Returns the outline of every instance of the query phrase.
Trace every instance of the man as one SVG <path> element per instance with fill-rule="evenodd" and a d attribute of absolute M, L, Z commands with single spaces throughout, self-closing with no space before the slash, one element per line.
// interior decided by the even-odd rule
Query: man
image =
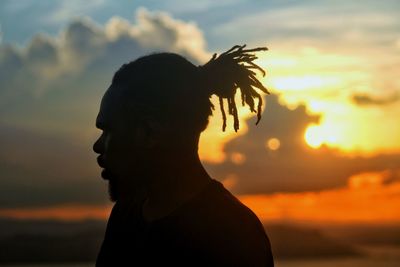
<path fill-rule="evenodd" d="M 210 177 L 202 165 L 198 155 L 198 145 L 200 134 L 206 127 L 213 108 L 209 98 L 213 94 L 219 95 L 225 130 L 226 117 L 222 100 L 227 99 L 229 112 L 234 118 L 234 129 L 238 129 L 239 125 L 234 97 L 237 88 L 241 89 L 243 103 L 247 103 L 254 113 L 254 98 L 258 98 L 257 116 L 260 120 L 261 97 L 252 87 L 268 92 L 256 78 L 252 68 L 263 70 L 252 62 L 256 58 L 251 52 L 266 50 L 262 48 L 244 50 L 245 46 L 236 46 L 218 57 L 214 56 L 206 65 L 197 67 L 179 55 L 168 53 L 154 54 L 142 57 L 121 67 L 114 76 L 112 83 L 103 97 L 96 124 L 103 132 L 92 148 L 99 154 L 98 163 L 103 169 L 102 177 L 109 182 L 109 196 L 115 203 L 109 219 L 104 240 L 96 262 L 96 266 L 151 266 L 155 265 L 180 266 L 274 266 L 269 240 L 261 223 L 254 213 L 240 202 L 216 180 Z"/>

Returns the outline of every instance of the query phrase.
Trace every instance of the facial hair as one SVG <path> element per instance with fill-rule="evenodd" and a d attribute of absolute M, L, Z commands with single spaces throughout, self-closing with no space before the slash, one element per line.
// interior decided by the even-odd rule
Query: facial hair
<path fill-rule="evenodd" d="M 118 188 L 121 186 L 120 181 L 122 179 L 121 177 L 117 177 L 114 173 L 111 173 L 108 169 L 104 169 L 102 173 L 102 178 L 108 181 L 108 192 L 109 198 L 111 202 L 117 202 L 120 198 L 121 197 L 120 190 L 122 188 Z M 135 177 L 129 177 L 133 180 L 137 180 L 135 182 L 135 186 L 132 186 L 131 190 L 132 190 L 129 197 L 131 199 L 137 199 L 135 200 L 142 198 L 144 194 L 146 186 L 146 180 L 142 178 L 145 176 L 137 174 L 136 173 Z"/>
<path fill-rule="evenodd" d="M 118 196 L 117 183 L 115 179 L 111 180 L 109 180 L 108 185 L 108 190 L 109 198 L 112 202 L 116 202 L 118 200 Z"/>
<path fill-rule="evenodd" d="M 101 175 L 103 178 L 103 179 L 108 181 L 108 192 L 110 201 L 115 202 L 117 201 L 119 196 L 118 191 L 117 179 L 106 169 L 104 169 L 101 174 Z"/>

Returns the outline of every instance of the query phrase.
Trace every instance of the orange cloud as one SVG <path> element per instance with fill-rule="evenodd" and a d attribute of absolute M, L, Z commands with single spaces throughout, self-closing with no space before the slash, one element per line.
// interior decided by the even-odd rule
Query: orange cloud
<path fill-rule="evenodd" d="M 259 217 L 262 221 L 282 221 L 301 222 L 318 223 L 322 222 L 329 223 L 393 223 L 400 222 L 400 189 L 399 172 L 381 171 L 383 172 L 371 172 L 361 173 L 351 176 L 348 180 L 348 185 L 344 187 L 333 189 L 313 192 L 289 193 L 279 193 L 267 195 L 244 195 L 240 196 L 240 200 L 252 209 Z"/>
<path fill-rule="evenodd" d="M 111 208 L 111 206 L 97 205 L 99 206 L 91 205 L 63 205 L 61 206 L 52 207 L 46 208 L 35 208 L 13 209 L 0 209 L 0 217 L 3 217 L 17 219 L 53 219 L 67 221 L 75 221 L 89 219 L 98 219 L 103 220 L 108 218 Z"/>

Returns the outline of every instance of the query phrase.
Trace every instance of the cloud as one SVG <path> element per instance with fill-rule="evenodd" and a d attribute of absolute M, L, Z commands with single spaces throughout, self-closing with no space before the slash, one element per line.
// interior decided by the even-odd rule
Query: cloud
<path fill-rule="evenodd" d="M 93 204 L 106 202 L 105 186 L 100 180 L 91 146 L 98 133 L 93 127 L 101 97 L 110 82 L 112 75 L 120 65 L 137 57 L 155 51 L 172 51 L 183 55 L 196 64 L 210 59 L 202 32 L 195 23 L 176 20 L 166 13 L 153 13 L 141 8 L 136 14 L 136 22 L 131 22 L 118 17 L 111 18 L 105 25 L 100 25 L 89 19 L 80 19 L 71 23 L 57 36 L 37 35 L 23 48 L 4 44 L 0 44 L 0 121 L 2 149 L 0 153 L 0 207 L 37 207 L 73 203 Z M 219 164 L 207 162 L 207 167 L 215 178 L 222 180 L 237 194 L 310 191 L 344 186 L 349 176 L 364 171 L 376 171 L 393 168 L 399 165 L 399 155 L 379 155 L 369 158 L 349 158 L 325 147 L 315 150 L 308 147 L 304 141 L 304 132 L 308 125 L 319 121 L 319 117 L 308 114 L 304 105 L 292 110 L 280 104 L 276 96 L 269 96 L 266 100 L 266 106 L 261 123 L 255 128 L 253 119 L 248 120 L 248 132 L 228 142 L 225 148 L 226 160 Z"/>
<path fill-rule="evenodd" d="M 388 224 L 395 224 L 400 222 L 400 217 L 398 213 L 398 208 L 400 204 L 400 170 L 396 169 L 391 171 L 367 172 L 358 173 L 348 178 L 347 184 L 341 187 L 327 190 L 296 193 L 279 193 L 268 195 L 251 195 L 241 196 L 240 199 L 251 208 L 263 221 L 294 222 L 305 222 L 317 225 L 323 223 L 347 223 L 354 224 L 358 223 L 367 224 L 373 223 Z"/>
<path fill-rule="evenodd" d="M 380 154 L 368 157 L 356 156 L 348 156 L 324 145 L 317 149 L 310 148 L 305 141 L 305 131 L 310 124 L 316 123 L 321 119 L 317 116 L 308 114 L 304 105 L 292 110 L 280 104 L 276 95 L 266 96 L 266 107 L 263 112 L 260 124 L 256 128 L 253 118 L 247 120 L 248 129 L 247 133 L 232 140 L 225 145 L 224 150 L 227 159 L 219 164 L 208 163 L 207 167 L 212 175 L 224 181 L 235 194 L 257 194 L 283 192 L 315 191 L 340 187 L 346 185 L 348 177 L 361 172 L 386 170 L 390 170 L 400 165 L 400 154 Z"/>
<path fill-rule="evenodd" d="M 93 116 L 102 94 L 109 84 L 113 73 L 123 64 L 145 54 L 157 51 L 167 51 L 179 53 L 195 63 L 205 62 L 209 58 L 209 54 L 205 49 L 206 44 L 202 32 L 194 23 L 177 20 L 166 13 L 152 13 L 143 8 L 136 12 L 136 22 L 132 23 L 119 17 L 113 17 L 103 26 L 87 18 L 76 20 L 71 23 L 55 37 L 42 34 L 36 35 L 27 46 L 22 48 L 12 45 L 0 45 L 0 81 L 2 85 L 0 92 L 0 121 L 31 127 L 64 130 L 68 131 L 73 127 L 83 127 L 84 123 L 74 123 L 75 118 L 83 114 L 89 114 Z M 59 123 L 63 119 L 63 124 Z"/>
<path fill-rule="evenodd" d="M 86 17 L 72 22 L 56 36 L 38 34 L 24 47 L 0 43 L 0 133 L 1 146 L 0 155 L 0 207 L 38 207 L 69 203 L 101 204 L 107 202 L 106 184 L 101 180 L 93 151 L 91 147 L 99 134 L 94 125 L 101 98 L 110 83 L 113 73 L 123 64 L 143 55 L 159 51 L 175 52 L 185 56 L 194 63 L 206 62 L 209 58 L 202 32 L 194 23 L 177 20 L 166 13 L 153 13 L 141 8 L 136 13 L 136 22 L 131 22 L 118 17 L 112 17 L 103 27 Z"/>
<path fill-rule="evenodd" d="M 397 102 L 400 98 L 399 94 L 393 94 L 389 96 L 385 97 L 379 97 L 366 94 L 354 94 L 352 97 L 352 101 L 356 104 L 362 106 L 380 106 L 389 105 Z"/>
<path fill-rule="evenodd" d="M 277 96 L 271 95 L 266 98 L 266 105 L 261 123 L 255 127 L 255 118 L 247 119 L 248 132 L 232 140 L 225 145 L 226 160 L 220 164 L 205 162 L 206 168 L 214 178 L 220 180 L 233 192 L 239 195 L 248 194 L 269 194 L 285 192 L 290 196 L 289 192 L 313 192 L 343 187 L 348 184 L 348 178 L 361 172 L 378 172 L 382 170 L 394 171 L 400 164 L 400 155 L 379 155 L 368 158 L 358 157 L 350 158 L 324 146 L 318 149 L 310 149 L 304 141 L 304 132 L 308 124 L 318 122 L 320 117 L 308 114 L 303 105 L 292 110 L 280 104 Z M 91 141 L 81 142 L 75 134 L 61 134 L 38 132 L 2 124 L 0 128 L 0 140 L 2 140 L 2 149 L 0 153 L 0 171 L 2 179 L 0 181 L 0 209 L 45 207 L 68 204 L 83 205 L 104 205 L 107 201 L 106 185 L 99 176 L 99 171 L 91 147 L 94 136 Z M 362 180 L 353 179 L 352 185 L 381 182 L 375 179 Z M 386 178 L 381 181 L 388 185 L 392 178 Z"/>
<path fill-rule="evenodd" d="M 360 92 L 375 92 L 377 88 L 381 88 L 379 95 L 386 95 L 392 92 L 400 92 L 400 84 L 397 79 L 400 59 L 398 51 L 394 44 L 399 35 L 399 22 L 393 8 L 388 8 L 395 3 L 378 6 L 370 1 L 362 4 L 338 1 L 323 4 L 314 1 L 306 4 L 300 2 L 273 4 L 261 6 L 253 5 L 251 12 L 247 9 L 238 16 L 231 16 L 215 26 L 206 34 L 215 42 L 224 42 L 245 40 L 249 43 L 268 46 L 270 50 L 264 57 L 260 57 L 259 63 L 267 69 L 269 74 L 264 81 L 272 91 L 281 93 L 283 102 L 292 107 L 304 103 L 311 112 L 320 113 L 324 116 L 318 128 L 328 132 L 329 139 L 324 140 L 328 145 L 352 152 L 356 151 L 368 154 L 385 151 L 400 151 L 398 135 L 400 128 L 394 125 L 400 106 L 398 101 L 395 105 L 380 106 L 380 110 L 363 108 L 351 101 L 351 96 Z M 356 134 L 360 128 L 364 129 L 362 134 Z M 335 129 L 329 132 L 329 128 Z M 379 140 L 374 139 L 378 136 Z"/>

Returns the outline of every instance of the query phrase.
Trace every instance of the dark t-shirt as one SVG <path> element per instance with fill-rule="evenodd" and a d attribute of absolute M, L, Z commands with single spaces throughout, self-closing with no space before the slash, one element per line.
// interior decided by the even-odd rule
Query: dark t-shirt
<path fill-rule="evenodd" d="M 260 221 L 254 213 L 237 199 L 216 180 L 211 179 L 209 184 L 199 193 L 176 209 L 166 217 L 150 222 L 144 221 L 140 207 L 132 207 L 127 214 L 117 203 L 114 206 L 109 219 L 104 240 L 96 262 L 96 266 L 152 266 L 156 265 L 163 266 L 273 266 L 273 259 L 268 238 Z"/>

